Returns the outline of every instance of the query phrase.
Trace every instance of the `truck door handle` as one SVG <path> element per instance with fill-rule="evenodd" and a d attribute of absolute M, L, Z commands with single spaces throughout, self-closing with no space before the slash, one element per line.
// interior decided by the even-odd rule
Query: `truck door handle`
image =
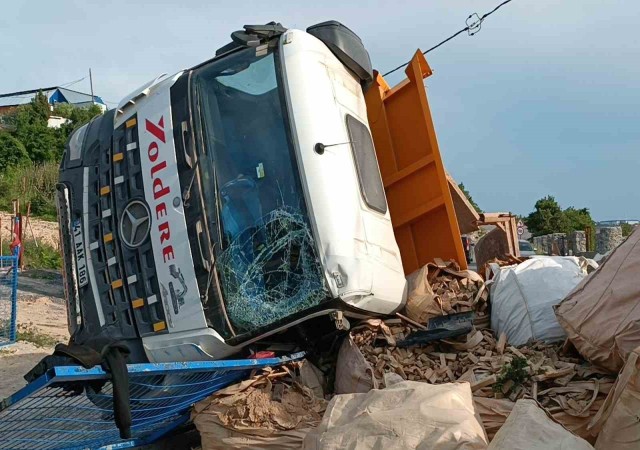
<path fill-rule="evenodd" d="M 199 219 L 196 223 L 196 228 L 198 243 L 199 251 L 201 259 L 202 264 L 208 272 L 212 269 L 210 259 L 211 255 L 205 258 L 205 254 L 203 249 L 203 238 L 206 236 L 203 228 L 202 223 Z M 210 247 L 206 244 L 204 247 L 208 249 Z"/>
<path fill-rule="evenodd" d="M 189 129 L 187 121 L 181 121 L 181 134 L 183 149 L 184 154 L 187 165 L 191 168 L 193 168 L 193 160 L 191 156 L 190 145 L 188 148 L 187 143 L 190 142 L 189 137 L 190 137 L 189 133 Z"/>

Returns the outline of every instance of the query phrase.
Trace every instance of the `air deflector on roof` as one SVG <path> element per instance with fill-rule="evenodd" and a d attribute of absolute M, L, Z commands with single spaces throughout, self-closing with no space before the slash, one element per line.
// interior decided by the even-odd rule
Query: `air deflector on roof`
<path fill-rule="evenodd" d="M 334 20 L 324 22 L 308 27 L 306 31 L 323 42 L 341 62 L 359 78 L 365 92 L 373 80 L 373 71 L 369 55 L 360 38 L 351 30 L 339 22 Z"/>

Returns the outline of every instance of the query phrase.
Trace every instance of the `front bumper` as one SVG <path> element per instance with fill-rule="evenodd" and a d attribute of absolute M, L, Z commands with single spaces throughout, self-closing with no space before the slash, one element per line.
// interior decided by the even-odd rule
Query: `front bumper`
<path fill-rule="evenodd" d="M 69 332 L 72 337 L 81 324 L 81 318 L 79 294 L 79 284 L 78 280 L 75 256 L 73 253 L 74 246 L 72 241 L 71 222 L 71 212 L 69 194 L 69 190 L 64 184 L 60 183 L 56 187 L 56 203 L 59 225 L 61 251 L 63 262 L 63 273 L 65 296 L 67 300 L 67 315 Z"/>

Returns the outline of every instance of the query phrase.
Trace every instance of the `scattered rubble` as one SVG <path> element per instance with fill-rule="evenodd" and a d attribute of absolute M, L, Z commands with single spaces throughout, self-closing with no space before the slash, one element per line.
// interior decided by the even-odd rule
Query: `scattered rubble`
<path fill-rule="evenodd" d="M 586 428 L 589 418 L 595 414 L 613 385 L 615 378 L 604 371 L 588 364 L 576 354 L 558 344 L 535 343 L 517 348 L 508 344 L 505 333 L 497 339 L 490 330 L 475 329 L 464 338 L 453 340 L 447 340 L 421 347 L 399 348 L 394 346 L 394 342 L 412 333 L 412 328 L 393 319 L 378 327 L 366 326 L 353 330 L 352 339 L 364 357 L 372 375 L 371 385 L 385 387 L 384 375 L 390 371 L 407 380 L 427 382 L 433 384 L 452 382 L 469 382 L 474 396 L 489 399 L 504 399 L 514 402 L 525 397 L 536 400 L 559 421 L 585 438 L 589 437 Z"/>
<path fill-rule="evenodd" d="M 510 254 L 506 254 L 498 258 L 493 258 L 487 261 L 486 263 L 479 267 L 479 273 L 486 279 L 491 279 L 491 272 L 489 268 L 491 264 L 495 264 L 501 267 L 520 264 L 529 258 L 523 257 L 516 257 Z"/>
<path fill-rule="evenodd" d="M 483 328 L 489 326 L 488 303 L 489 294 L 486 289 L 484 281 L 477 273 L 468 270 L 460 271 L 459 266 L 453 261 L 444 262 L 438 259 L 432 264 L 428 264 L 421 269 L 408 276 L 409 290 L 406 308 L 406 316 L 410 319 L 421 324 L 426 323 L 430 318 L 462 312 L 475 311 L 476 315 L 475 324 Z"/>
<path fill-rule="evenodd" d="M 246 380 L 219 391 L 194 406 L 191 417 L 201 435 L 203 450 L 234 448 L 300 448 L 305 435 L 314 427 L 320 423 L 327 404 L 323 398 L 316 395 L 312 387 L 306 386 L 295 372 L 301 368 L 302 363 L 291 363 L 276 369 L 266 369 Z"/>

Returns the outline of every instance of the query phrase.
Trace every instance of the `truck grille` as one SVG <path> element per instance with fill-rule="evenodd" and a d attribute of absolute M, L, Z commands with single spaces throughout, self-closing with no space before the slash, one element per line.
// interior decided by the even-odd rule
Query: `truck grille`
<path fill-rule="evenodd" d="M 94 266 L 99 284 L 109 288 L 101 294 L 107 295 L 110 303 L 114 308 L 111 313 L 113 317 L 105 318 L 107 322 L 116 322 L 119 316 L 126 322 L 131 322 L 130 314 L 132 310 L 139 336 L 165 332 L 166 328 L 165 316 L 161 304 L 152 248 L 149 239 L 137 239 L 143 242 L 132 242 L 136 247 L 127 246 L 120 232 L 120 222 L 130 204 L 149 209 L 146 205 L 140 161 L 140 150 L 138 146 L 137 118 L 134 116 L 114 131 L 111 149 L 100 154 L 94 184 L 98 197 L 92 205 L 95 209 L 88 214 L 97 219 L 90 222 L 91 250 L 98 260 Z M 128 324 L 120 322 L 117 326 L 122 327 Z M 150 225 L 150 216 L 146 226 Z"/>

